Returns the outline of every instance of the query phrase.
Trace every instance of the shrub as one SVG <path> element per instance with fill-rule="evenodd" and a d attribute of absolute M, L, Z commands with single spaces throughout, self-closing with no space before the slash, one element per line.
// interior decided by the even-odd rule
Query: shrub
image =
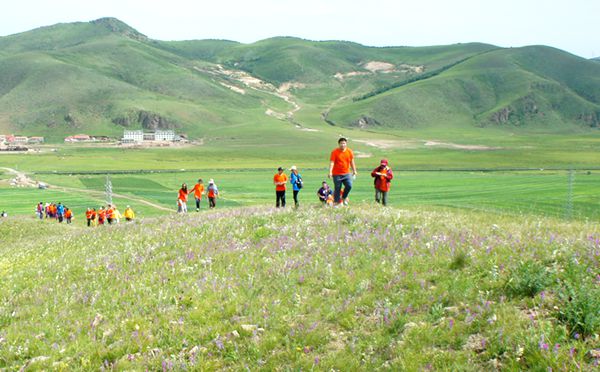
<path fill-rule="evenodd" d="M 558 320 L 567 326 L 571 335 L 574 336 L 578 334 L 584 337 L 592 335 L 600 331 L 600 290 L 598 287 L 588 283 L 584 284 L 576 281 L 576 285 L 570 282 L 566 282 L 560 289 L 559 294 L 560 304 L 556 313 Z"/>
<path fill-rule="evenodd" d="M 552 279 L 545 267 L 536 261 L 530 260 L 529 261 L 521 262 L 510 274 L 510 276 L 505 285 L 505 288 L 508 294 L 515 297 L 533 297 L 547 287 L 551 283 Z"/>
<path fill-rule="evenodd" d="M 467 266 L 469 259 L 469 254 L 463 251 L 459 251 L 454 255 L 450 264 L 450 269 L 453 270 L 459 270 Z"/>

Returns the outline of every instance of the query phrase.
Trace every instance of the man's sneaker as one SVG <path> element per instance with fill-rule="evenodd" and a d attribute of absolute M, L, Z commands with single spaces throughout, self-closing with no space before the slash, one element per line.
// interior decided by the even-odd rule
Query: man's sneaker
<path fill-rule="evenodd" d="M 195 210 L 198 212 L 201 210 L 198 208 Z"/>
<path fill-rule="evenodd" d="M 343 205 L 346 206 L 348 205 L 348 200 L 346 199 L 343 200 Z"/>

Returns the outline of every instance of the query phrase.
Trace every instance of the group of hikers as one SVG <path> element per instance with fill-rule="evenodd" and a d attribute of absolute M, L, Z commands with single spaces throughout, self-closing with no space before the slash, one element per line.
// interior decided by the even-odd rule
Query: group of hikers
<path fill-rule="evenodd" d="M 336 207 L 341 206 L 348 205 L 349 198 L 348 197 L 352 188 L 352 184 L 357 175 L 357 169 L 355 163 L 353 151 L 347 145 L 347 138 L 341 137 L 338 141 L 338 147 L 331 152 L 328 176 L 333 181 L 334 187 L 333 192 L 327 182 L 323 180 L 322 187 L 318 189 L 317 195 L 322 204 Z M 286 203 L 286 187 L 288 180 L 292 186 L 295 207 L 299 207 L 298 198 L 298 194 L 303 187 L 303 181 L 296 166 L 294 164 L 290 169 L 291 172 L 289 177 L 285 174 L 283 168 L 279 167 L 277 172 L 273 177 L 276 193 L 276 208 L 285 207 Z M 387 199 L 393 177 L 393 173 L 388 163 L 388 159 L 381 159 L 379 166 L 372 171 L 370 175 L 374 178 L 375 198 L 376 202 L 386 206 L 388 199 Z"/>
<path fill-rule="evenodd" d="M 192 189 L 188 189 L 187 184 L 183 183 L 178 193 L 177 202 L 177 209 L 178 213 L 187 213 L 187 205 L 188 195 L 193 193 L 194 195 L 196 206 L 196 211 L 200 211 L 201 204 L 203 195 L 206 194 L 210 208 L 216 208 L 216 199 L 218 198 L 219 192 L 218 188 L 213 179 L 210 179 L 206 191 L 203 180 L 200 177 Z"/>
<path fill-rule="evenodd" d="M 118 224 L 123 217 L 127 221 L 133 221 L 135 217 L 135 214 L 132 208 L 128 204 L 122 215 L 115 204 L 108 204 L 106 208 L 102 206 L 97 210 L 94 208 L 87 208 L 86 215 L 87 227 L 100 226 L 106 223 L 110 225 L 114 224 Z"/>
<path fill-rule="evenodd" d="M 56 203 L 44 203 L 40 201 L 36 206 L 35 211 L 36 216 L 41 220 L 45 218 L 48 219 L 54 219 L 60 223 L 64 221 L 69 225 L 72 221 L 73 217 L 73 213 L 71 209 L 67 207 L 60 202 Z"/>
<path fill-rule="evenodd" d="M 123 214 L 121 214 L 115 205 L 108 204 L 106 208 L 103 206 L 97 210 L 94 208 L 87 208 L 85 215 L 87 222 L 87 226 L 95 226 L 107 224 L 119 223 L 120 219 L 124 218 L 128 221 L 132 221 L 135 217 L 135 213 L 131 207 L 128 205 Z M 64 221 L 68 224 L 71 224 L 74 218 L 72 210 L 61 203 L 47 203 L 39 202 L 35 208 L 36 217 L 41 220 L 46 219 L 54 219 L 60 223 Z"/>
<path fill-rule="evenodd" d="M 357 171 L 353 151 L 348 147 L 346 138 L 342 137 L 338 139 L 338 147 L 331 152 L 328 176 L 333 182 L 333 191 L 327 181 L 323 181 L 321 186 L 316 193 L 319 201 L 324 205 L 336 207 L 348 205 L 350 191 L 357 176 Z M 190 190 L 184 182 L 178 192 L 177 201 L 177 213 L 188 213 L 187 203 L 189 194 L 193 194 L 196 206 L 196 211 L 200 211 L 203 195 L 207 196 L 209 208 L 216 208 L 216 200 L 219 196 L 219 190 L 213 179 L 209 179 L 207 188 L 200 177 L 196 183 Z M 286 207 L 286 191 L 288 181 L 292 186 L 294 205 L 299 207 L 298 194 L 304 188 L 304 183 L 297 166 L 293 165 L 289 168 L 290 173 L 289 178 L 284 172 L 283 168 L 279 167 L 273 178 L 276 194 L 276 208 Z M 88 226 L 95 226 L 118 223 L 123 218 L 131 222 L 135 217 L 135 213 L 129 205 L 122 215 L 115 205 L 108 204 L 106 208 L 102 206 L 97 210 L 93 208 L 87 208 L 85 215 Z M 374 180 L 375 196 L 376 202 L 386 206 L 388 201 L 388 195 L 393 177 L 393 173 L 386 159 L 381 159 L 380 164 L 371 172 L 371 176 Z M 74 217 L 72 211 L 61 203 L 40 203 L 36 207 L 36 214 L 39 219 L 50 218 L 56 219 L 60 223 L 64 221 L 70 225 Z"/>

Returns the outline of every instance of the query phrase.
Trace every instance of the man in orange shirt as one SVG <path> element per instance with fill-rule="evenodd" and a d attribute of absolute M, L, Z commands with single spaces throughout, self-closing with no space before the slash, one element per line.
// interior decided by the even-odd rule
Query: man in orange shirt
<path fill-rule="evenodd" d="M 281 207 L 285 207 L 286 203 L 285 197 L 286 185 L 288 178 L 283 172 L 283 167 L 278 167 L 278 173 L 274 175 L 273 181 L 276 188 L 276 206 L 277 208 Z"/>
<path fill-rule="evenodd" d="M 203 184 L 203 180 L 202 179 L 198 179 L 198 181 L 191 191 L 193 191 L 196 202 L 196 211 L 199 211 L 203 194 L 205 189 Z"/>
<path fill-rule="evenodd" d="M 357 173 L 354 157 L 352 150 L 347 147 L 347 138 L 341 137 L 338 141 L 338 148 L 334 149 L 331 153 L 330 159 L 329 178 L 333 178 L 334 186 L 334 203 L 336 206 L 343 202 L 344 205 L 347 205 L 347 198 L 352 187 L 352 180 L 356 177 Z M 341 191 L 342 184 L 344 186 L 343 195 Z M 351 168 L 353 172 L 349 172 Z"/>

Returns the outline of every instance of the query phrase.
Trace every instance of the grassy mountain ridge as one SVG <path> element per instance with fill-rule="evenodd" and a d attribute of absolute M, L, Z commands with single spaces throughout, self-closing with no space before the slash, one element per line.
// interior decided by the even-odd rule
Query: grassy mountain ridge
<path fill-rule="evenodd" d="M 522 126 L 534 126 L 564 130 L 565 124 L 586 127 L 598 127 L 600 115 L 600 107 L 597 97 L 600 87 L 600 67 L 585 60 L 548 47 L 525 47 L 516 49 L 500 49 L 474 56 L 440 74 L 429 79 L 412 83 L 370 98 L 366 102 L 348 103 L 331 111 L 329 117 L 333 122 L 351 125 L 360 117 L 367 117 L 381 125 L 392 127 L 442 126 L 454 121 L 470 126 L 508 125 L 512 128 Z"/>
<path fill-rule="evenodd" d="M 356 43 L 340 41 L 312 41 L 289 37 L 278 37 L 247 44 L 224 40 L 159 41 L 150 39 L 117 19 L 104 18 L 95 21 L 55 25 L 0 38 L 0 131 L 44 135 L 52 141 L 74 132 L 88 132 L 118 136 L 124 128 L 142 128 L 145 123 L 138 118 L 147 114 L 156 119 L 153 126 L 166 124 L 197 138 L 224 130 L 244 133 L 236 127 L 278 130 L 291 135 L 289 122 L 324 129 L 321 113 L 335 126 L 384 131 L 411 128 L 442 128 L 450 126 L 464 130 L 490 126 L 515 128 L 530 127 L 569 131 L 598 126 L 600 114 L 600 65 L 552 48 L 537 46 L 505 50 L 488 44 L 473 43 L 426 47 L 367 47 Z M 307 134 L 296 131 L 292 135 L 302 137 Z M 360 96 L 371 98 L 354 102 Z"/>

